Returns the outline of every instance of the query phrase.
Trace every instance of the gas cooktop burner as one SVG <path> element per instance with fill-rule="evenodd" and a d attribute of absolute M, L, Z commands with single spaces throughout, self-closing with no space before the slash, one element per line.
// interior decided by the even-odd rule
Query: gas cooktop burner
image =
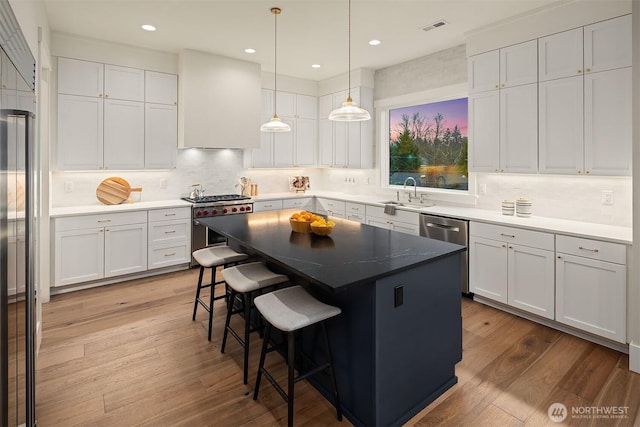
<path fill-rule="evenodd" d="M 227 194 L 223 195 L 218 195 L 204 196 L 199 198 L 195 198 L 185 197 L 181 199 L 193 203 L 197 203 L 199 204 L 204 203 L 221 202 L 234 201 L 249 200 L 251 197 L 235 194 Z"/>

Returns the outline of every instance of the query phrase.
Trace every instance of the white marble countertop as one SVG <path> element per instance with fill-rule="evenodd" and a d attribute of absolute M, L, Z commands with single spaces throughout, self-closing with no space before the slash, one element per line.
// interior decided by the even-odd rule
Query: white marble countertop
<path fill-rule="evenodd" d="M 396 209 L 463 219 L 524 228 L 540 231 L 602 240 L 629 245 L 632 245 L 633 235 L 631 227 L 625 227 L 552 218 L 534 215 L 528 218 L 504 215 L 499 211 L 488 210 L 469 207 L 451 206 L 443 204 L 437 204 L 433 206 L 409 205 L 403 202 L 405 206 L 397 206 Z M 360 203 L 382 205 L 381 201 L 390 200 L 384 196 L 368 195 L 354 195 L 336 192 L 317 191 L 304 193 L 278 193 L 266 194 L 254 197 L 256 201 L 278 199 L 308 197 L 323 197 Z"/>
<path fill-rule="evenodd" d="M 487 210 L 470 207 L 453 206 L 442 204 L 437 204 L 433 206 L 410 205 L 405 203 L 404 206 L 397 206 L 396 209 L 484 222 L 502 225 L 513 226 L 541 231 L 602 240 L 630 245 L 633 239 L 632 228 L 552 218 L 534 215 L 528 218 L 502 215 L 500 211 Z M 97 203 L 95 205 L 52 208 L 50 214 L 51 218 L 67 216 L 111 212 L 120 212 L 178 207 L 190 207 L 191 203 L 178 199 L 129 203 L 117 205 L 105 205 Z M 383 196 L 369 195 L 355 195 L 337 192 L 319 191 L 309 191 L 305 193 L 295 193 L 289 192 L 264 194 L 253 197 L 253 201 L 263 201 L 292 198 L 323 197 L 339 200 L 383 206 L 381 202 L 389 199 Z"/>
<path fill-rule="evenodd" d="M 50 217 L 52 218 L 77 215 L 94 214 L 122 212 L 141 210 L 148 210 L 178 207 L 190 207 L 191 203 L 185 201 L 180 199 L 172 199 L 168 200 L 150 201 L 126 203 L 115 205 L 106 205 L 99 203 L 91 205 L 52 208 L 50 211 Z"/>

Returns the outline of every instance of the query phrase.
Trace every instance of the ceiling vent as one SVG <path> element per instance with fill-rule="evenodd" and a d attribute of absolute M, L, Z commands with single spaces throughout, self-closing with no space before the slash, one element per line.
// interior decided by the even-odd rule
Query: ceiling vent
<path fill-rule="evenodd" d="M 428 31 L 442 27 L 448 24 L 448 22 L 442 19 L 437 21 L 436 21 L 422 28 L 423 31 Z"/>

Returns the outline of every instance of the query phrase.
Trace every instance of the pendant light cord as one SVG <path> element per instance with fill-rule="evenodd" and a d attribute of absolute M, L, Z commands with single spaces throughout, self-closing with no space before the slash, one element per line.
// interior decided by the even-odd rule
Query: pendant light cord
<path fill-rule="evenodd" d="M 350 94 L 351 80 L 350 81 L 351 63 L 351 0 L 349 0 L 348 3 L 348 96 L 347 101 L 352 101 Z"/>
<path fill-rule="evenodd" d="M 276 110 L 277 85 L 277 16 L 279 12 L 279 9 L 275 10 L 271 9 L 274 14 L 274 117 L 278 116 L 277 115 Z"/>

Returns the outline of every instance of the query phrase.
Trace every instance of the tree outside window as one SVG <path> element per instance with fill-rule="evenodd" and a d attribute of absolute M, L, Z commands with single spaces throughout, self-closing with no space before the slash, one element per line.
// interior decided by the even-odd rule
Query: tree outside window
<path fill-rule="evenodd" d="M 456 99 L 389 110 L 389 185 L 402 185 L 409 176 L 415 178 L 418 186 L 423 187 L 468 191 L 467 150 L 468 145 L 467 128 L 467 98 Z"/>

